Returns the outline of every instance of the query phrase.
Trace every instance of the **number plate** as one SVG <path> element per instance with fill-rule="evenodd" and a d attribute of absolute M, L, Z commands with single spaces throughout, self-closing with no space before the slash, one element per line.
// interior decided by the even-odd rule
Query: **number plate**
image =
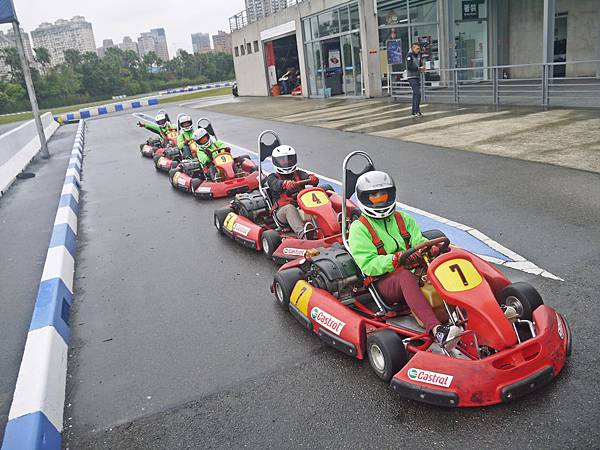
<path fill-rule="evenodd" d="M 235 223 L 238 216 L 238 215 L 232 212 L 230 212 L 226 217 L 223 224 L 224 228 L 231 232 L 233 231 L 233 228 Z"/>
<path fill-rule="evenodd" d="M 233 157 L 229 154 L 220 154 L 215 157 L 214 161 L 215 165 L 224 165 L 233 162 Z"/>
<path fill-rule="evenodd" d="M 435 270 L 434 274 L 444 289 L 450 292 L 460 292 L 470 290 L 481 284 L 482 278 L 470 261 L 463 259 L 453 259 L 443 263 Z"/>
<path fill-rule="evenodd" d="M 167 138 L 174 140 L 176 140 L 178 136 L 176 131 L 171 131 L 167 133 Z"/>
<path fill-rule="evenodd" d="M 318 190 L 314 190 L 306 193 L 301 196 L 300 200 L 306 207 L 310 208 L 314 208 L 325 205 L 329 204 L 329 199 L 326 193 Z"/>
<path fill-rule="evenodd" d="M 295 286 L 290 297 L 290 302 L 295 306 L 308 318 L 308 309 L 309 301 L 311 297 L 313 288 L 310 284 L 303 280 L 300 280 Z"/>

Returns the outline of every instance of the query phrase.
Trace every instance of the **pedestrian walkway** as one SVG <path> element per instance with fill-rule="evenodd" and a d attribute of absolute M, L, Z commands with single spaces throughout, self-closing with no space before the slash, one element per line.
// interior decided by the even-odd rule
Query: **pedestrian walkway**
<path fill-rule="evenodd" d="M 396 102 L 388 98 L 380 99 L 324 99 L 278 98 L 240 98 L 233 101 L 207 105 L 201 104 L 188 106 L 230 114 L 288 122 L 352 132 L 358 132 L 383 137 L 444 147 L 552 164 L 600 173 L 600 109 L 553 109 L 544 111 L 539 108 L 525 107 L 500 108 L 462 105 L 458 106 L 422 104 L 423 118 L 413 118 L 406 103 Z"/>

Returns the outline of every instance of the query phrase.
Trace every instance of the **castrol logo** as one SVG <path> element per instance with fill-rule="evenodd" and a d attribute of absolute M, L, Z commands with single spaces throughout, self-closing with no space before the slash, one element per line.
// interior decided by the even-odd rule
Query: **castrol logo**
<path fill-rule="evenodd" d="M 453 377 L 452 375 L 438 373 L 416 368 L 410 368 L 407 374 L 409 379 L 429 384 L 445 387 L 450 387 Z"/>
<path fill-rule="evenodd" d="M 345 326 L 345 322 L 341 321 L 333 316 L 317 307 L 314 307 L 311 311 L 311 316 L 313 320 L 323 327 L 339 336 Z"/>

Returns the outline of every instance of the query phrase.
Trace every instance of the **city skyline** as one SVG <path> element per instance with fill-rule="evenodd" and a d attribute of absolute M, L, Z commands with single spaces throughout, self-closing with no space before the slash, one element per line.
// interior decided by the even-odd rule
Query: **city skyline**
<path fill-rule="evenodd" d="M 217 34 L 220 29 L 229 32 L 229 17 L 245 8 L 245 0 L 236 0 L 216 5 L 208 0 L 202 1 L 192 4 L 178 0 L 172 1 L 169 8 L 165 10 L 163 3 L 157 0 L 147 0 L 142 11 L 138 5 L 112 0 L 107 0 L 99 4 L 95 2 L 78 2 L 67 0 L 53 6 L 52 11 L 46 8 L 47 4 L 41 0 L 14 0 L 15 5 L 21 26 L 28 34 L 42 23 L 47 22 L 53 23 L 60 19 L 69 19 L 74 16 L 85 16 L 87 21 L 93 24 L 96 48 L 101 47 L 103 41 L 110 38 L 115 44 L 123 41 L 123 37 L 130 36 L 135 42 L 138 36 L 152 29 L 165 28 L 169 55 L 173 56 L 179 47 L 191 53 L 193 51 L 190 35 L 201 30 L 212 36 Z M 180 11 L 184 6 L 188 13 L 182 17 Z M 0 30 L 9 30 L 9 26 L 1 25 Z"/>

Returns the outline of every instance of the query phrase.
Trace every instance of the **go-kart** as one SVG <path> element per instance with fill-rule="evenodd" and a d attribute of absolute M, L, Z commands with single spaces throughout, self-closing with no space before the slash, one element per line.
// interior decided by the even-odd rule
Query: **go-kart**
<path fill-rule="evenodd" d="M 341 225 L 342 196 L 334 192 L 332 186 L 308 187 L 297 192 L 298 207 L 307 219 L 302 238 L 297 237 L 288 227 L 280 222 L 274 213 L 273 203 L 263 176 L 263 163 L 280 143 L 279 137 L 271 130 L 262 132 L 258 139 L 259 149 L 258 192 L 237 194 L 227 207 L 216 210 L 214 214 L 214 224 L 218 231 L 246 247 L 262 252 L 279 264 L 302 257 L 307 249 L 318 247 L 327 247 L 337 242 L 342 242 Z M 354 211 L 354 204 L 348 201 L 347 208 Z M 271 142 L 265 142 L 270 138 Z"/>
<path fill-rule="evenodd" d="M 159 157 L 163 153 L 165 148 L 169 146 L 177 146 L 177 133 L 174 129 L 168 132 L 164 143 L 159 137 L 153 137 L 148 139 L 144 144 L 140 144 L 140 152 L 142 156 L 150 158 L 154 158 L 155 154 L 159 153 Z M 164 113 L 169 121 L 169 117 L 166 111 L 162 110 L 158 113 Z"/>
<path fill-rule="evenodd" d="M 272 288 L 276 301 L 285 308 L 305 327 L 319 336 L 324 342 L 353 357 L 367 359 L 378 377 L 388 382 L 397 393 L 414 400 L 447 407 L 474 407 L 512 401 L 537 389 L 558 375 L 571 351 L 571 332 L 564 317 L 542 301 L 541 297 L 534 287 L 524 282 L 511 282 L 496 268 L 468 251 L 450 246 L 448 238 L 438 231 L 423 233 L 428 241 L 406 251 L 399 260 L 401 264 L 407 265 L 407 258 L 413 254 L 418 255 L 417 269 L 411 265 L 402 270 L 414 270 L 422 291 L 442 323 L 449 322 L 460 327 L 462 333 L 441 346 L 424 330 L 415 317 L 386 304 L 378 293 L 374 280 L 360 272 L 348 250 L 348 242 L 328 248 L 309 250 L 302 259 L 284 264 L 275 275 Z M 364 152 L 352 152 L 344 161 L 344 192 L 347 197 L 353 193 L 358 175 L 374 169 L 372 159 Z M 367 158 L 368 166 L 357 174 L 348 168 L 348 162 L 357 155 Z M 435 245 L 440 247 L 440 254 L 434 259 L 428 251 Z M 344 237 L 346 229 L 342 219 Z"/>
<path fill-rule="evenodd" d="M 153 158 L 155 164 L 155 168 L 160 171 L 169 172 L 176 167 L 181 162 L 182 158 L 182 153 L 177 146 L 169 146 L 164 148 L 162 152 L 156 152 Z"/>
<path fill-rule="evenodd" d="M 255 190 L 258 186 L 257 168 L 255 163 L 251 160 L 249 155 L 241 155 L 233 158 L 230 148 L 225 148 L 216 155 L 208 155 L 213 157 L 212 162 L 204 173 L 204 177 L 193 180 L 182 175 L 177 181 L 182 183 L 184 178 L 187 187 L 189 185 L 196 198 L 201 200 L 227 197 L 240 193 L 249 192 Z M 204 128 L 208 131 L 212 138 L 216 139 L 216 135 L 210 122 L 207 118 L 198 119 L 197 128 Z"/>

